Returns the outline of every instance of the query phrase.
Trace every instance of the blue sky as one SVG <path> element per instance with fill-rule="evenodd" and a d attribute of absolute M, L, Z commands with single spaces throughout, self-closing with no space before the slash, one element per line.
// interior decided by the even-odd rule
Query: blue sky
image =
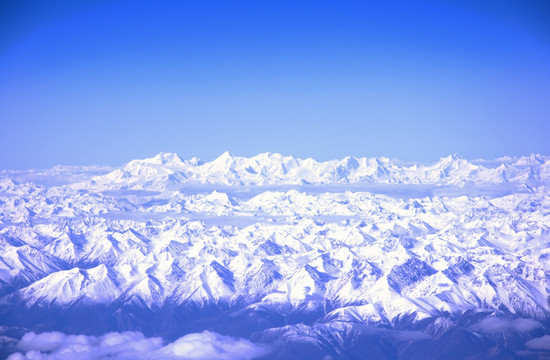
<path fill-rule="evenodd" d="M 325 160 L 353 156 L 388 156 L 408 160 L 431 161 L 453 153 L 469 158 L 536 153 L 550 154 L 550 9 L 548 1 L 196 1 L 7 1 L 0 6 L 0 168 L 50 167 L 56 164 L 98 164 L 119 165 L 131 159 L 152 156 L 161 151 L 212 159 L 227 150 L 237 155 L 249 156 L 267 151 Z"/>

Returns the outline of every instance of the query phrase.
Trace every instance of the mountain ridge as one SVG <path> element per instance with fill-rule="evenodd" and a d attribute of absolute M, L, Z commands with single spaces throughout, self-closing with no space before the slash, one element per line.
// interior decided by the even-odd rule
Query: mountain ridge
<path fill-rule="evenodd" d="M 363 158 L 347 157 L 341 160 L 334 160 L 319 162 L 310 158 L 302 159 L 270 153 L 263 153 L 250 158 L 234 156 L 226 152 L 209 163 L 195 158 L 183 161 L 174 153 L 162 153 L 152 158 L 131 161 L 111 173 L 94 177 L 91 181 L 91 185 L 131 188 L 155 187 L 161 189 L 173 184 L 201 183 L 240 186 L 249 185 L 309 184 L 367 183 L 435 184 L 440 185 L 463 185 L 467 183 L 482 184 L 509 183 L 525 183 L 531 185 L 547 185 L 550 180 L 550 158 L 534 154 L 506 162 L 502 161 L 499 167 L 487 167 L 480 163 L 475 164 L 453 154 L 429 165 L 418 163 L 404 165 L 398 160 L 393 161 L 387 158 Z M 160 157 L 175 159 L 168 162 L 161 162 Z"/>
<path fill-rule="evenodd" d="M 135 160 L 100 177 L 92 169 L 87 180 L 68 174 L 70 181 L 56 184 L 11 179 L 9 171 L 0 174 L 0 315 L 0 324 L 8 333 L 22 324 L 29 330 L 85 331 L 88 325 L 71 322 L 71 316 L 89 320 L 92 313 L 103 321 L 91 327 L 108 331 L 147 329 L 153 334 L 160 330 L 147 322 L 180 316 L 190 327 L 167 326 L 169 334 L 226 325 L 237 335 L 266 340 L 279 333 L 289 337 L 283 347 L 305 336 L 316 344 L 331 344 L 347 352 L 354 336 L 365 336 L 365 326 L 392 331 L 419 331 L 424 342 L 452 331 L 483 339 L 482 347 L 527 351 L 527 340 L 550 333 L 550 249 L 550 190 L 547 185 L 548 158 L 536 155 L 507 161 L 503 166 L 482 166 L 451 155 L 431 165 L 400 165 L 388 159 L 347 158 L 325 163 L 266 153 L 250 158 L 233 157 L 228 153 L 213 161 L 183 160 L 173 154 L 161 154 L 145 160 Z M 512 327 L 518 339 L 514 346 L 487 337 L 485 319 L 526 319 L 541 325 L 531 332 Z M 454 325 L 438 327 L 443 320 Z M 465 334 L 461 322 L 469 323 Z"/>

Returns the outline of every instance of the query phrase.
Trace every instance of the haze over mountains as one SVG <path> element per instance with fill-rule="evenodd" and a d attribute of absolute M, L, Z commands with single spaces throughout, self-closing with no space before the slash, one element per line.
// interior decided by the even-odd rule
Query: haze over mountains
<path fill-rule="evenodd" d="M 52 355 L 60 348 L 32 348 L 17 341 L 26 333 L 60 331 L 67 334 L 85 334 L 90 344 L 109 332 L 135 331 L 176 344 L 187 344 L 180 337 L 195 333 L 202 340 L 245 345 L 253 358 L 360 359 L 368 349 L 373 358 L 533 358 L 550 355 L 550 269 L 550 157 L 541 155 L 470 161 L 452 155 L 432 164 L 406 163 L 391 159 L 348 158 L 325 162 L 266 153 L 248 159 L 225 153 L 209 163 L 199 159 L 181 160 L 176 154 L 162 153 L 148 159 L 134 160 L 117 169 L 98 167 L 56 167 L 46 170 L 0 172 L 0 317 L 4 355 L 18 351 L 23 357 L 33 350 Z M 168 351 L 155 345 L 151 351 Z"/>

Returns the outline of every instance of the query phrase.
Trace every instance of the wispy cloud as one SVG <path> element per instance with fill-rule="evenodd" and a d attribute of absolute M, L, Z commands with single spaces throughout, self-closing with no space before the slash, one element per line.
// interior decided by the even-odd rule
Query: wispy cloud
<path fill-rule="evenodd" d="M 537 338 L 532 339 L 527 342 L 525 344 L 528 349 L 533 350 L 541 350 L 550 351 L 550 335 L 544 335 L 544 336 Z"/>
<path fill-rule="evenodd" d="M 523 318 L 511 320 L 503 319 L 495 317 L 489 317 L 482 320 L 471 327 L 472 330 L 487 334 L 494 333 L 509 331 L 526 332 L 543 326 L 540 322 L 530 319 L 525 319 Z"/>
<path fill-rule="evenodd" d="M 55 360 L 59 359 L 74 360 L 91 360 L 107 358 L 114 360 L 169 359 L 177 360 L 212 359 L 226 360 L 249 359 L 264 355 L 269 351 L 265 346 L 258 345 L 246 340 L 206 331 L 200 333 L 188 334 L 164 346 L 161 337 L 147 338 L 141 333 L 137 332 L 108 333 L 102 336 L 68 335 L 60 332 L 30 333 L 25 334 L 17 346 L 18 352 L 10 356 L 7 360 L 24 360 L 28 359 Z"/>

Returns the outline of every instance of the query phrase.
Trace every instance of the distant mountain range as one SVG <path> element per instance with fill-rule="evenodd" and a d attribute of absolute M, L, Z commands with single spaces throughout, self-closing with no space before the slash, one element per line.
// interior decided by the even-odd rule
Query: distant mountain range
<path fill-rule="evenodd" d="M 413 184 L 491 184 L 507 182 L 521 182 L 531 186 L 546 182 L 550 176 L 550 158 L 539 155 L 517 158 L 503 158 L 492 161 L 481 161 L 470 162 L 455 155 L 444 158 L 433 164 L 428 165 L 416 164 L 406 164 L 386 158 L 361 158 L 347 157 L 341 160 L 318 162 L 310 158 L 304 160 L 272 153 L 264 153 L 250 158 L 238 157 L 226 152 L 210 163 L 196 158 L 189 160 L 181 160 L 176 154 L 162 153 L 152 158 L 131 161 L 119 169 L 102 176 L 93 177 L 88 185 L 97 188 L 163 188 L 171 184 L 187 184 L 191 183 L 237 185 L 325 184 L 342 183 L 390 183 Z"/>
<path fill-rule="evenodd" d="M 313 359 L 436 359 L 534 358 L 550 356 L 550 347 L 543 346 L 550 335 L 550 157 L 538 155 L 516 158 L 468 161 L 457 156 L 446 157 L 433 164 L 411 164 L 385 158 L 353 158 L 324 162 L 266 153 L 251 158 L 237 157 L 225 153 L 209 163 L 198 159 L 182 160 L 176 154 L 162 153 L 152 158 L 132 161 L 119 168 L 58 166 L 48 170 L 0 171 L 0 322 L 2 355 L 25 350 L 16 342 L 24 333 L 50 331 L 91 335 L 132 330 L 171 341 L 187 334 L 207 330 L 268 346 L 270 350 L 254 353 L 264 359 L 294 358 Z"/>

